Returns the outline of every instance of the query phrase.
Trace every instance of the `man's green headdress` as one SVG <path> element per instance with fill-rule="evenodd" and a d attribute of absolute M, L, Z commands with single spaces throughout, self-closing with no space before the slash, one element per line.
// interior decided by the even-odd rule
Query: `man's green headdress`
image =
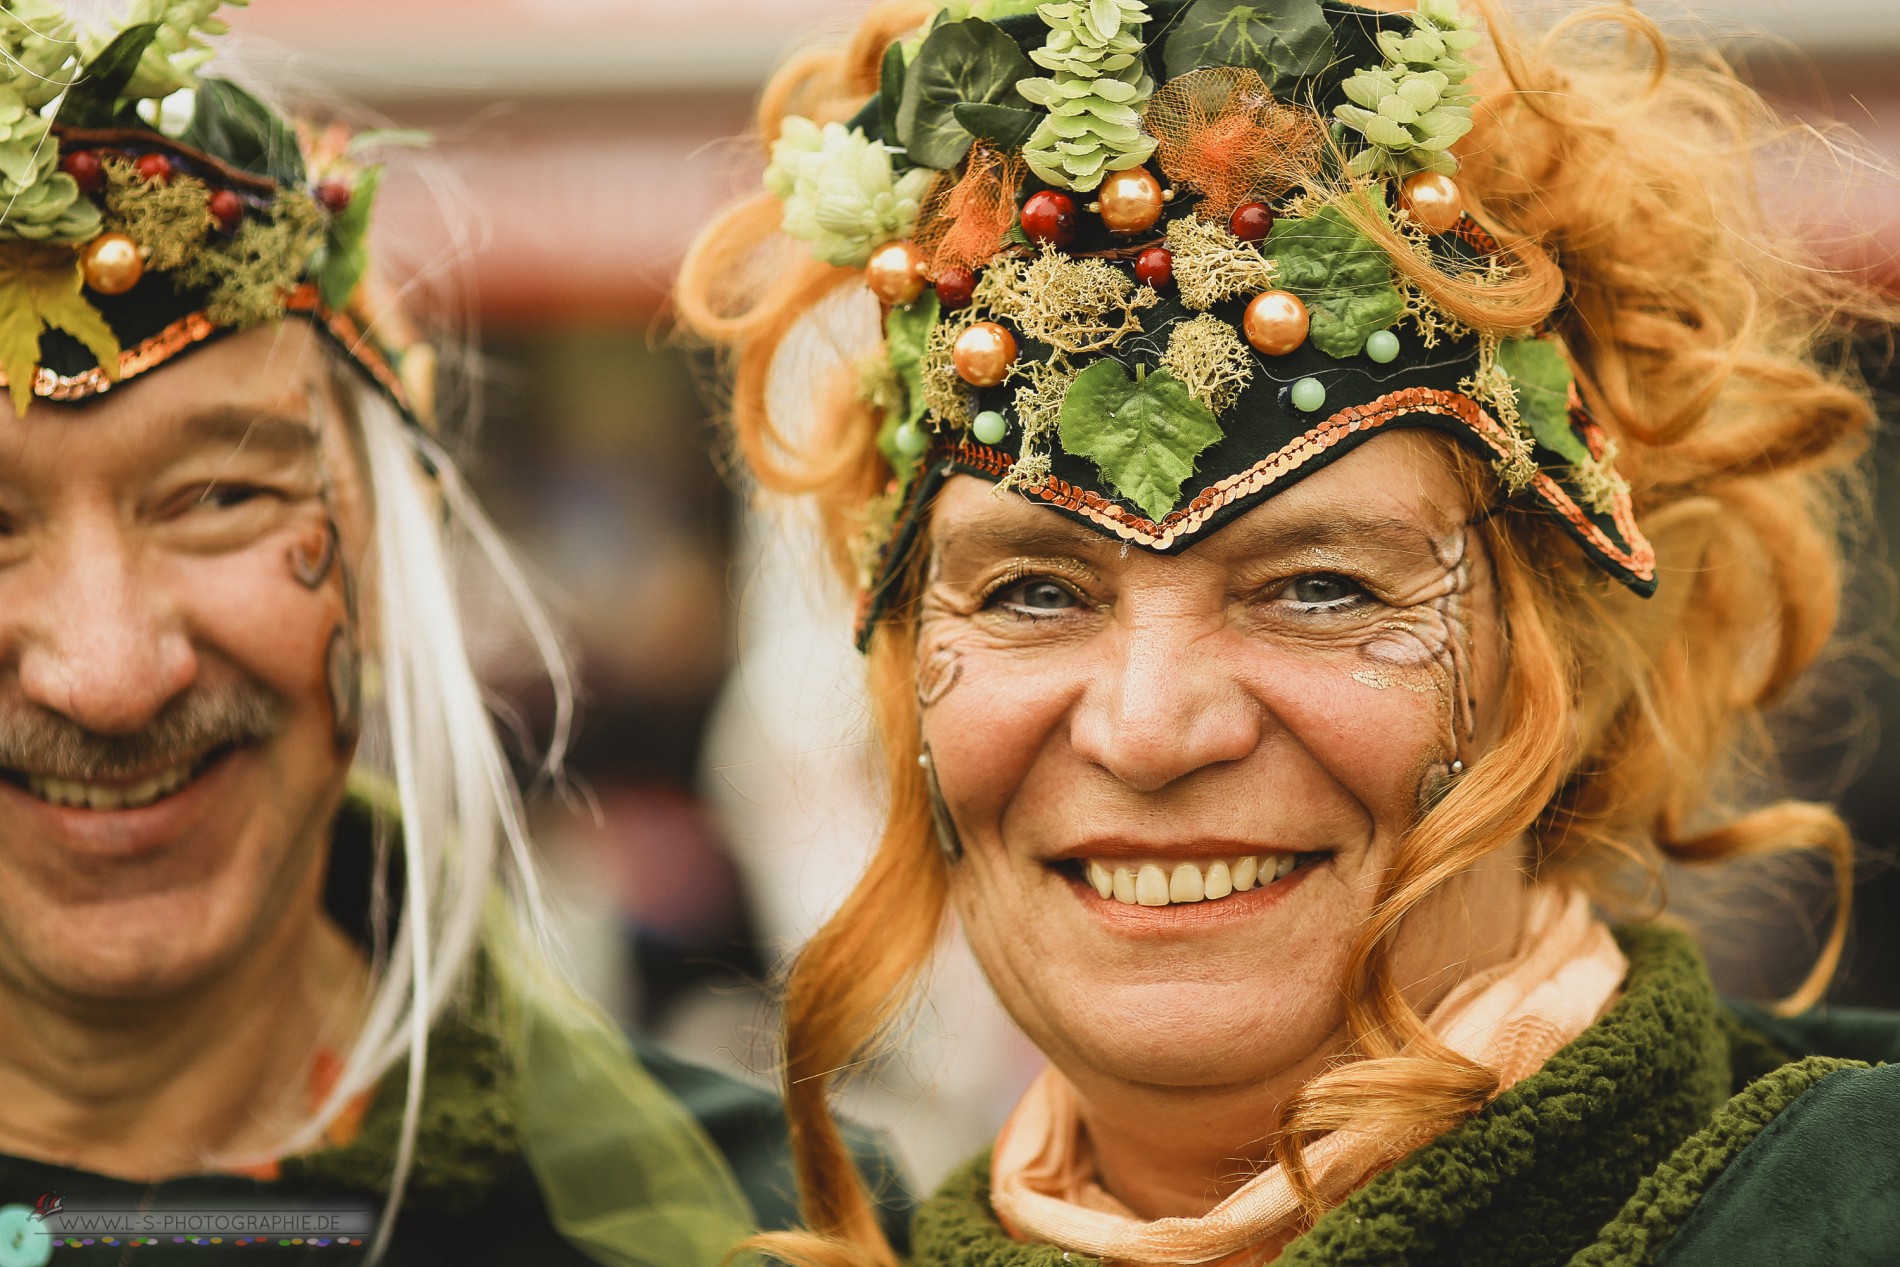
<path fill-rule="evenodd" d="M 430 421 L 434 358 L 389 313 L 368 321 L 360 293 L 368 270 L 367 231 L 379 170 L 359 165 L 344 137 L 299 130 L 236 83 L 199 73 L 213 55 L 202 37 L 224 33 L 219 0 L 135 0 L 121 28 L 103 33 L 84 29 L 57 0 L 0 0 L 0 378 L 21 413 L 34 397 L 67 402 L 87 399 L 227 333 L 294 315 L 312 322 L 414 421 Z"/>
<path fill-rule="evenodd" d="M 1506 491 L 1547 509 L 1597 564 L 1641 595 L 1654 590 L 1656 566 L 1603 432 L 1586 414 L 1565 347 L 1550 328 L 1477 329 L 1451 315 L 1410 279 L 1424 268 L 1479 284 L 1507 274 L 1507 254 L 1464 210 L 1452 148 L 1471 128 L 1474 31 L 1453 0 L 1424 0 L 1414 14 L 1386 14 L 1331 0 L 954 0 L 921 34 L 886 51 L 878 93 L 848 125 L 787 119 L 765 181 L 784 204 L 783 228 L 831 264 L 860 267 L 885 308 L 885 350 L 863 368 L 863 393 L 884 417 L 879 443 L 897 478 L 865 554 L 861 641 L 886 603 L 931 494 L 956 472 L 997 481 L 1099 530 L 1158 552 L 1177 551 L 1382 431 L 1421 425 L 1446 432 L 1490 460 Z"/>

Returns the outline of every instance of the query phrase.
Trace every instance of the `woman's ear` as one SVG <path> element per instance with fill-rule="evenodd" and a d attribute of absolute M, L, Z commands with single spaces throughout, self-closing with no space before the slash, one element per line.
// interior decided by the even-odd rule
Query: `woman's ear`
<path fill-rule="evenodd" d="M 1714 498 L 1698 497 L 1673 503 L 1647 518 L 1642 526 L 1656 553 L 1658 584 L 1656 592 L 1646 600 L 1619 586 L 1606 586 L 1603 606 L 1620 638 L 1637 651 L 1634 664 L 1654 664 L 1681 623 L 1719 521 L 1722 506 Z M 1636 690 L 1637 678 L 1620 676 L 1600 689 L 1585 692 L 1579 701 L 1577 719 L 1579 751 L 1590 752 Z"/>

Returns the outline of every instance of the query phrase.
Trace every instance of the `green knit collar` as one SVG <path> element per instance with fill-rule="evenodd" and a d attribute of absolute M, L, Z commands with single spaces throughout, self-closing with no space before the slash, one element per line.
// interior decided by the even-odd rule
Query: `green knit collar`
<path fill-rule="evenodd" d="M 1720 1008 L 1699 957 L 1684 935 L 1645 925 L 1619 930 L 1618 939 L 1631 963 L 1624 995 L 1599 1022 L 1480 1113 L 1377 1176 L 1287 1249 L 1278 1261 L 1287 1267 L 1374 1262 L 1392 1267 L 1493 1261 L 1521 1267 L 1565 1262 L 1616 1215 L 1631 1191 L 1729 1097 L 1732 1073 Z M 913 1238 L 917 1267 L 1087 1267 L 1093 1261 L 1048 1245 L 1021 1244 L 1004 1234 L 988 1204 L 988 1152 L 952 1176 L 916 1216 Z"/>

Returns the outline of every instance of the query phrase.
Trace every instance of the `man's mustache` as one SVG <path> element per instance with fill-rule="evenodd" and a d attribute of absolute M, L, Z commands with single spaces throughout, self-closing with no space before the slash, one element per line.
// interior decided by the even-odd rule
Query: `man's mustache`
<path fill-rule="evenodd" d="M 100 735 L 60 714 L 20 698 L 0 702 L 0 767 L 46 777 L 78 781 L 114 781 L 153 774 L 225 747 L 268 740 L 280 731 L 284 709 L 280 696 L 257 683 L 245 681 L 217 687 L 196 688 L 168 703 L 146 729 L 131 735 Z"/>

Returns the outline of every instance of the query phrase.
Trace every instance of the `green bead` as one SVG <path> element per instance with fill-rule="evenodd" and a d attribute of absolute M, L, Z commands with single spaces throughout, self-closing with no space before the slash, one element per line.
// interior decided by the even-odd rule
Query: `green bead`
<path fill-rule="evenodd" d="M 1366 355 L 1374 361 L 1382 364 L 1394 361 L 1400 353 L 1401 345 L 1398 336 L 1389 330 L 1380 330 L 1369 336 L 1365 349 Z"/>
<path fill-rule="evenodd" d="M 1291 390 L 1291 401 L 1296 408 L 1304 412 L 1314 412 L 1325 404 L 1326 394 L 1323 384 L 1317 378 L 1307 377 L 1296 381 Z"/>
<path fill-rule="evenodd" d="M 927 440 L 923 432 L 912 423 L 903 423 L 898 426 L 895 433 L 895 444 L 900 453 L 909 457 L 916 457 L 921 455 L 927 447 Z"/>
<path fill-rule="evenodd" d="M 991 410 L 978 413 L 973 420 L 972 425 L 973 434 L 978 441 L 986 445 L 994 445 L 1001 441 L 1006 433 L 1008 423 L 999 412 Z"/>

